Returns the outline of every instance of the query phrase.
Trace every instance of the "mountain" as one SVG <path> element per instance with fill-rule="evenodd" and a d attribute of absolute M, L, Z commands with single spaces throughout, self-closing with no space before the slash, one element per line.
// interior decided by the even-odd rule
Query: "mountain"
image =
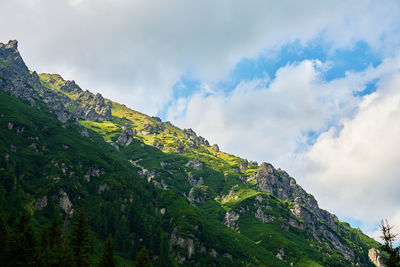
<path fill-rule="evenodd" d="M 30 72 L 17 50 L 17 40 L 0 45 L 0 177 L 0 212 L 11 229 L 17 217 L 24 209 L 32 215 L 35 229 L 41 230 L 56 215 L 62 219 L 63 232 L 69 233 L 74 215 L 81 208 L 85 209 L 95 245 L 95 255 L 99 255 L 101 246 L 109 234 L 113 237 L 120 265 L 130 266 L 142 247 L 146 247 L 154 266 L 356 266 L 375 266 L 369 256 L 380 246 L 377 242 L 325 210 L 320 209 L 314 197 L 299 186 L 289 174 L 265 162 L 260 164 L 220 151 L 218 145 L 210 145 L 204 137 L 199 136 L 191 129 L 180 129 L 172 124 L 130 109 L 123 105 L 83 89 L 73 81 L 65 81 L 60 75 Z"/>

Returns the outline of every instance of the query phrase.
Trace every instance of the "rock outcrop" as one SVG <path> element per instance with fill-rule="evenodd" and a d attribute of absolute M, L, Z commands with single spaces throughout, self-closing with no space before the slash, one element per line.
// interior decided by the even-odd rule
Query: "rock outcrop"
<path fill-rule="evenodd" d="M 184 129 L 183 132 L 184 137 L 185 137 L 195 142 L 197 142 L 204 145 L 209 146 L 209 142 L 203 137 L 201 136 L 197 136 L 197 134 L 190 128 L 188 129 Z"/>
<path fill-rule="evenodd" d="M 342 253 L 347 260 L 354 260 L 355 256 L 353 250 L 342 243 L 336 232 L 335 233 L 337 217 L 324 210 L 319 208 L 317 202 L 313 196 L 307 193 L 304 189 L 297 185 L 295 179 L 291 177 L 285 172 L 279 169 L 275 169 L 271 164 L 263 163 L 260 166 L 256 175 L 256 179 L 257 185 L 260 190 L 274 194 L 284 200 L 295 203 L 293 207 L 290 211 L 294 217 L 304 222 L 308 230 L 317 240 L 326 239 L 333 245 L 333 247 Z M 288 222 L 294 226 L 298 227 L 298 225 Z"/>
<path fill-rule="evenodd" d="M 198 159 L 194 158 L 196 159 L 190 159 L 186 165 L 184 166 L 191 168 L 193 168 L 195 170 L 202 170 L 203 168 L 203 163 L 201 163 Z"/>
<path fill-rule="evenodd" d="M 122 132 L 117 141 L 120 144 L 124 146 L 128 146 L 133 140 L 133 136 L 136 135 L 136 130 L 129 128 L 127 128 L 125 127 Z"/>
<path fill-rule="evenodd" d="M 194 188 L 193 186 L 189 192 L 188 197 L 187 197 L 190 203 L 193 204 L 203 203 L 210 199 L 212 195 L 211 195 L 207 186 L 195 186 Z"/>
<path fill-rule="evenodd" d="M 0 90 L 6 91 L 19 98 L 28 102 L 32 105 L 36 105 L 36 100 L 42 100 L 47 103 L 50 109 L 63 124 L 69 120 L 84 119 L 84 120 L 97 121 L 112 120 L 111 110 L 112 106 L 111 102 L 104 99 L 101 94 L 97 93 L 96 96 L 88 91 L 84 91 L 73 81 L 65 81 L 58 75 L 47 75 L 44 79 L 44 84 L 42 84 L 38 75 L 36 72 L 30 73 L 18 51 L 18 43 L 15 39 L 6 44 L 0 43 Z M 69 97 L 70 95 L 74 95 L 76 99 Z M 53 89 L 58 87 L 60 91 Z M 54 87 L 48 89 L 46 86 Z"/>

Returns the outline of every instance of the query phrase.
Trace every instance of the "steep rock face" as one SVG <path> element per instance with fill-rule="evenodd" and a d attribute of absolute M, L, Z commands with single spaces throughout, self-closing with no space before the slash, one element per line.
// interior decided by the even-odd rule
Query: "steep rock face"
<path fill-rule="evenodd" d="M 319 208 L 317 202 L 313 196 L 307 193 L 304 189 L 297 185 L 295 179 L 291 177 L 284 171 L 275 169 L 271 164 L 266 163 L 262 163 L 259 168 L 256 175 L 257 186 L 261 190 L 275 195 L 284 200 L 295 203 L 293 208 L 290 209 L 291 214 L 302 222 L 303 220 L 308 232 L 312 234 L 317 240 L 326 239 L 332 244 L 334 248 L 341 252 L 345 258 L 351 261 L 355 259 L 354 251 L 341 242 L 335 231 L 337 218 L 336 216 L 326 211 Z M 292 225 L 299 228 L 305 228 L 303 226 L 289 222 Z M 256 217 L 261 217 L 260 214 L 256 214 Z"/>
<path fill-rule="evenodd" d="M 264 162 L 260 166 L 257 172 L 256 177 L 257 185 L 261 191 L 268 192 L 273 194 L 287 201 L 294 202 L 304 206 L 306 208 L 312 213 L 320 219 L 327 223 L 330 227 L 335 227 L 335 218 L 337 221 L 337 217 L 319 208 L 317 202 L 313 196 L 309 194 L 300 186 L 296 183 L 295 179 L 291 177 L 284 171 L 275 169 L 272 165 Z"/>
<path fill-rule="evenodd" d="M 31 89 L 40 89 L 40 82 L 38 82 L 36 73 L 30 75 L 29 71 L 19 53 L 18 48 L 18 43 L 15 39 L 5 44 L 0 43 L 0 89 L 9 92 L 13 95 L 30 103 L 30 105 L 35 105 L 35 99 L 38 99 L 39 97 L 38 93 Z"/>
<path fill-rule="evenodd" d="M 65 81 L 58 75 L 46 75 L 44 81 L 46 84 L 42 85 L 39 77 L 36 72 L 30 73 L 21 56 L 18 50 L 18 42 L 14 40 L 4 44 L 0 43 L 0 89 L 6 91 L 19 98 L 28 101 L 31 105 L 35 105 L 35 100 L 40 99 L 45 102 L 60 121 L 65 122 L 69 120 L 83 119 L 93 121 L 97 121 L 112 120 L 111 110 L 112 106 L 111 102 L 105 100 L 100 93 L 95 95 L 86 90 L 85 92 L 73 81 Z M 71 95 L 76 95 L 76 101 L 61 92 Z M 60 93 L 53 89 L 59 87 Z M 51 90 L 47 86 L 53 87 Z"/>
<path fill-rule="evenodd" d="M 190 128 L 188 129 L 184 129 L 183 132 L 184 136 L 189 139 L 195 142 L 198 142 L 207 146 L 209 145 L 209 143 L 205 138 L 201 136 L 197 136 L 197 134 Z"/>
<path fill-rule="evenodd" d="M 356 255 L 349 244 L 356 238 L 343 235 L 343 226 L 339 232 L 335 216 L 319 208 L 315 198 L 308 194 L 286 173 L 264 162 L 259 168 L 257 162 L 244 160 L 231 155 L 229 162 L 225 162 L 226 153 L 220 152 L 217 145 L 212 146 L 214 151 L 200 150 L 207 141 L 192 130 L 170 129 L 174 126 L 167 122 L 163 123 L 159 118 L 146 116 L 142 123 L 138 124 L 124 113 L 117 115 L 117 103 L 114 111 L 115 119 L 111 114 L 112 103 L 100 95 L 83 90 L 73 81 L 65 81 L 58 75 L 30 74 L 23 61 L 5 57 L 0 63 L 0 90 L 5 90 L 34 104 L 36 99 L 45 102 L 61 122 L 74 122 L 78 119 L 93 121 L 108 121 L 101 126 L 109 124 L 118 125 L 112 131 L 113 137 L 110 143 L 119 148 L 128 145 L 135 149 L 133 153 L 124 154 L 135 167 L 134 171 L 144 180 L 160 188 L 175 191 L 186 198 L 197 209 L 205 209 L 219 215 L 217 220 L 236 230 L 236 234 L 244 233 L 243 229 L 262 225 L 263 229 L 276 229 L 276 234 L 299 234 L 292 240 L 307 238 L 304 243 L 313 242 L 315 255 L 319 248 L 324 248 L 323 254 L 328 256 L 341 254 L 351 262 L 365 263 L 356 258 L 362 255 L 356 247 Z M 85 170 L 81 168 L 74 170 L 74 166 L 51 160 L 56 172 L 52 173 L 51 169 L 43 171 L 48 180 L 59 186 L 64 180 L 79 179 L 74 188 L 65 187 L 58 193 L 50 194 L 42 191 L 33 201 L 35 210 L 39 211 L 54 202 L 64 210 L 64 216 L 73 216 L 74 208 L 79 206 L 80 196 L 77 198 L 76 190 L 90 185 L 92 196 L 108 196 L 113 188 L 113 180 L 106 175 L 100 164 Z M 207 253 L 216 258 L 226 257 L 223 249 L 205 248 L 200 244 L 193 246 L 197 239 L 185 235 L 171 234 L 170 227 L 171 242 L 180 252 L 174 254 L 177 262 L 186 263 L 198 253 Z M 175 152 L 197 152 L 192 155 L 172 155 L 156 154 L 155 149 L 148 150 L 143 143 L 132 142 L 136 131 L 130 127 L 136 127 L 140 135 L 150 135 L 150 139 L 155 139 L 153 145 L 159 148 L 165 145 L 161 137 L 171 133 Z M 8 143 L 4 153 L 5 166 L 9 166 L 16 154 L 24 149 L 18 142 Z M 36 156 L 48 153 L 36 138 L 29 138 L 28 148 Z M 290 256 L 290 248 L 285 247 L 286 237 L 276 246 L 283 249 L 271 251 L 279 258 L 284 259 Z M 7 132 L 13 131 L 21 136 L 25 129 L 8 118 L 3 127 Z M 16 43 L 8 45 L 2 45 L 2 49 L 17 57 Z M 14 72 L 1 67 L 2 63 L 14 65 L 22 73 Z M 254 241 L 265 245 L 272 238 L 270 234 Z M 67 151 L 73 151 L 71 143 L 67 145 L 63 143 L 57 145 Z M 77 128 L 81 135 L 88 137 L 90 132 L 85 128 Z M 126 201 L 116 210 L 127 211 Z M 159 212 L 164 215 L 166 211 L 163 207 Z M 139 158 L 134 154 L 144 152 Z M 43 106 L 41 102 L 37 101 L 39 108 Z M 143 166 L 137 163 L 143 159 Z M 139 237 L 134 242 L 142 242 Z M 219 209 L 225 207 L 225 213 Z M 93 132 L 100 128 L 93 127 Z M 134 201 L 130 194 L 129 201 Z M 46 194 L 50 197 L 48 204 Z M 216 161 L 223 164 L 217 166 Z M 82 166 L 81 162 L 75 166 Z M 151 163 L 146 162 L 151 158 Z"/>
<path fill-rule="evenodd" d="M 136 130 L 125 127 L 122 132 L 117 141 L 120 144 L 126 146 L 128 146 L 133 140 L 132 136 L 135 135 L 136 135 Z"/>

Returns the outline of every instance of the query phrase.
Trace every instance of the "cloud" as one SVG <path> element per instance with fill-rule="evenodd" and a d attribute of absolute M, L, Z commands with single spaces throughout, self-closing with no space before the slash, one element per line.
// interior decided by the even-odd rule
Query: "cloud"
<path fill-rule="evenodd" d="M 372 66 L 361 72 L 347 72 L 345 77 L 327 82 L 322 78 L 329 65 L 316 60 L 307 60 L 282 67 L 277 72 L 273 81 L 258 79 L 241 83 L 229 94 L 216 92 L 212 94 L 201 92 L 192 97 L 179 99 L 177 109 L 173 104 L 169 110 L 167 118 L 184 127 L 191 127 L 214 143 L 218 143 L 221 149 L 252 160 L 267 161 L 286 170 L 297 179 L 300 184 L 315 195 L 321 207 L 337 214 L 342 218 L 352 218 L 361 221 L 364 230 L 374 235 L 373 231 L 384 217 L 392 223 L 400 225 L 400 199 L 398 193 L 400 189 L 398 164 L 400 157 L 400 129 L 400 56 L 385 59 L 377 68 Z M 377 92 L 361 97 L 355 93 L 364 90 L 367 84 L 378 79 Z M 310 132 L 315 134 L 316 140 L 309 136 Z"/>
<path fill-rule="evenodd" d="M 269 83 L 269 78 L 242 82 L 230 94 L 218 93 L 212 94 L 201 92 L 190 98 L 177 100 L 180 105 L 171 105 L 168 111 L 168 119 L 184 127 L 192 127 L 200 134 L 207 137 L 210 141 L 220 144 L 221 149 L 252 159 L 271 161 L 279 167 L 283 167 L 301 145 L 306 145 L 309 131 L 319 132 L 327 128 L 330 123 L 347 114 L 356 106 L 358 98 L 353 96 L 353 91 L 362 88 L 361 84 L 355 85 L 355 78 L 340 79 L 328 83 L 321 79 L 321 75 L 326 70 L 324 64 L 317 60 L 306 60 L 301 62 L 284 66 L 277 71 L 275 79 Z M 186 105 L 183 109 L 182 103 Z"/>
<path fill-rule="evenodd" d="M 305 153 L 297 158 L 297 166 L 294 171 L 298 176 L 303 177 L 302 181 L 320 202 L 321 206 L 344 217 L 356 218 L 362 221 L 364 228 L 370 231 L 376 227 L 382 219 L 388 218 L 390 222 L 400 225 L 400 195 L 399 170 L 400 154 L 400 128 L 400 57 L 383 62 L 377 69 L 370 69 L 358 76 L 380 77 L 377 90 L 374 94 L 364 96 L 362 101 L 358 105 L 358 109 L 354 117 L 343 120 L 343 125 L 339 132 L 334 126 L 319 136 L 315 144 Z"/>
<path fill-rule="evenodd" d="M 45 72 L 58 72 L 70 79 L 74 79 L 85 88 L 101 92 L 111 98 L 125 103 L 134 108 L 153 114 L 162 109 L 164 105 L 171 101 L 173 86 L 181 76 L 189 72 L 204 83 L 211 83 L 223 79 L 242 57 L 255 57 L 266 49 L 273 48 L 297 39 L 305 43 L 323 33 L 325 42 L 333 42 L 337 47 L 350 46 L 358 39 L 366 40 L 377 49 L 388 48 L 398 43 L 399 35 L 393 33 L 398 27 L 399 2 L 395 1 L 353 1 L 342 3 L 335 1 L 304 1 L 300 2 L 286 1 L 268 1 L 236 2 L 204 1 L 190 2 L 177 0 L 171 1 L 141 1 L 73 0 L 63 1 L 41 0 L 30 1 L 16 0 L 3 0 L 0 12 L 0 41 L 16 38 L 20 41 L 20 49 L 30 68 Z"/>
<path fill-rule="evenodd" d="M 192 2 L 179 0 L 164 1 L 84 0 L 55 1 L 51 0 L 2 0 L 0 11 L 0 40 L 19 39 L 21 54 L 30 68 L 42 72 L 61 73 L 66 79 L 75 79 L 83 88 L 95 91 L 138 110 L 154 115 L 168 105 L 168 118 L 183 127 L 191 127 L 212 141 L 220 144 L 223 150 L 261 161 L 269 161 L 287 170 L 320 200 L 322 206 L 344 216 L 360 218 L 368 224 L 399 209 L 394 191 L 399 188 L 395 178 L 399 174 L 395 167 L 399 155 L 396 150 L 397 138 L 398 58 L 393 57 L 400 44 L 399 1 L 384 0 L 320 1 L 218 1 L 208 0 Z M 377 68 L 371 67 L 360 73 L 347 73 L 345 77 L 327 82 L 320 78 L 330 64 L 314 60 L 306 60 L 281 67 L 271 82 L 268 77 L 242 82 L 230 93 L 222 92 L 217 83 L 228 79 L 233 68 L 244 58 L 251 59 L 261 56 L 270 56 L 282 46 L 296 40 L 305 46 L 312 40 L 318 40 L 333 51 L 340 48 L 351 49 L 360 39 L 386 60 Z M 187 74 L 200 82 L 200 87 L 186 94 L 184 98 L 174 99 L 174 86 Z M 361 91 L 372 79 L 378 79 L 378 92 L 363 99 L 353 95 L 353 91 Z"/>

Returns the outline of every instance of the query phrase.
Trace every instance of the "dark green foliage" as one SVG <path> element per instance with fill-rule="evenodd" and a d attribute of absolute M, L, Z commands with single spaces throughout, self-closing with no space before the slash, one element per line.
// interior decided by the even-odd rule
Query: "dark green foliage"
<path fill-rule="evenodd" d="M 392 233 L 393 226 L 390 226 L 387 221 L 382 221 L 380 227 L 382 234 L 381 238 L 384 242 L 384 243 L 381 247 L 381 249 L 389 256 L 382 255 L 383 260 L 385 264 L 389 267 L 399 267 L 400 265 L 400 246 L 396 247 L 393 246 L 393 242 L 396 240 L 397 234 Z"/>
<path fill-rule="evenodd" d="M 32 226 L 31 217 L 25 210 L 17 221 L 13 232 L 10 238 L 10 243 L 9 266 L 34 266 L 38 262 L 36 250 L 36 242 Z"/>
<path fill-rule="evenodd" d="M 150 258 L 148 254 L 148 252 L 147 248 L 143 247 L 139 252 L 136 262 L 134 266 L 137 267 L 150 267 L 152 266 Z"/>
<path fill-rule="evenodd" d="M 89 129 L 90 138 L 79 135 L 80 128 L 72 122 L 60 123 L 43 102 L 37 100 L 37 107 L 32 107 L 0 90 L 0 212 L 5 215 L 5 227 L 0 226 L 0 232 L 19 227 L 15 220 L 25 208 L 33 216 L 31 230 L 42 231 L 37 250 L 33 237 L 32 247 L 33 258 L 26 257 L 23 266 L 30 266 L 34 260 L 41 266 L 68 266 L 69 262 L 76 266 L 88 266 L 91 258 L 96 259 L 104 251 L 99 262 L 110 260 L 110 246 L 103 243 L 108 235 L 113 237 L 116 257 L 121 266 L 131 266 L 135 259 L 156 266 L 174 266 L 177 253 L 186 257 L 183 266 L 287 266 L 285 262 L 278 260 L 275 256 L 279 248 L 285 248 L 286 258 L 298 265 L 309 266 L 315 264 L 343 266 L 350 265 L 338 251 L 321 246 L 306 231 L 291 227 L 286 231 L 280 226 L 284 221 L 290 219 L 289 204 L 271 195 L 270 210 L 263 211 L 280 219 L 276 222 L 262 223 L 254 217 L 257 189 L 255 185 L 241 183 L 243 173 L 237 173 L 230 170 L 233 165 L 237 167 L 241 160 L 237 158 L 229 164 L 221 157 L 209 158 L 210 152 L 203 147 L 188 150 L 182 154 L 169 153 L 143 143 L 138 134 L 129 146 L 122 146 L 117 150 L 104 140 L 99 129 Z M 365 259 L 368 248 L 375 245 L 371 240 L 350 227 L 339 225 L 338 229 L 346 229 L 337 237 L 346 244 L 352 244 L 357 257 Z M 193 186 L 188 182 L 188 173 L 197 178 L 202 177 L 205 183 L 200 189 L 207 188 L 205 203 L 190 204 L 186 197 Z M 238 223 L 238 232 L 225 226 L 222 222 L 227 211 L 248 206 L 252 213 L 241 214 Z M 71 224 L 69 214 L 60 207 L 60 193 L 67 195 L 75 211 L 80 207 L 86 207 L 87 219 L 76 211 L 75 223 Z M 144 169 L 156 172 L 153 182 L 167 181 L 169 191 L 158 189 L 148 179 L 139 177 L 138 172 Z M 171 242 L 173 234 L 178 239 L 194 242 L 196 252 L 188 258 L 188 248 Z M 228 194 L 237 183 L 241 185 L 233 190 L 242 192 L 239 199 L 221 205 L 221 197 Z M 204 164 L 202 169 L 196 170 L 185 165 L 193 158 L 197 158 Z M 63 220 L 62 232 L 56 219 L 46 229 L 50 218 L 59 216 Z M 8 240 L 15 238 L 15 230 L 9 230 L 10 234 L 0 241 L 11 244 Z M 48 204 L 42 208 L 37 205 L 39 199 L 47 196 Z M 84 179 L 91 170 L 99 170 L 101 174 Z M 113 123 L 126 124 L 126 120 L 115 118 Z M 113 131 L 111 140 L 116 141 L 118 135 Z M 13 122 L 13 129 L 8 129 L 8 122 Z M 72 233 L 67 243 L 65 233 Z M 155 135 L 156 142 L 162 143 L 161 139 Z M 31 147 L 35 143 L 38 151 Z M 137 252 L 145 247 L 146 251 Z"/>
<path fill-rule="evenodd" d="M 87 223 L 87 219 L 84 210 L 80 209 L 78 214 L 75 219 L 76 220 L 74 224 L 72 232 L 70 238 L 70 244 L 72 252 L 73 260 L 75 266 L 79 267 L 90 266 L 90 256 L 92 252 L 93 248 L 90 244 L 89 233 L 89 227 Z"/>
<path fill-rule="evenodd" d="M 0 215 L 0 263 L 2 263 L 6 262 L 8 255 L 9 245 L 8 238 L 9 238 L 8 234 L 8 230 L 6 225 L 3 219 L 3 217 L 4 216 Z"/>
<path fill-rule="evenodd" d="M 73 260 L 71 251 L 69 247 L 67 239 L 63 235 L 59 226 L 58 220 L 54 217 L 48 227 L 42 230 L 40 241 L 40 261 L 42 266 L 73 266 Z"/>
<path fill-rule="evenodd" d="M 118 265 L 114 256 L 114 250 L 112 238 L 113 237 L 109 236 L 106 241 L 104 246 L 102 255 L 101 256 L 98 263 L 98 267 L 114 267 Z"/>

